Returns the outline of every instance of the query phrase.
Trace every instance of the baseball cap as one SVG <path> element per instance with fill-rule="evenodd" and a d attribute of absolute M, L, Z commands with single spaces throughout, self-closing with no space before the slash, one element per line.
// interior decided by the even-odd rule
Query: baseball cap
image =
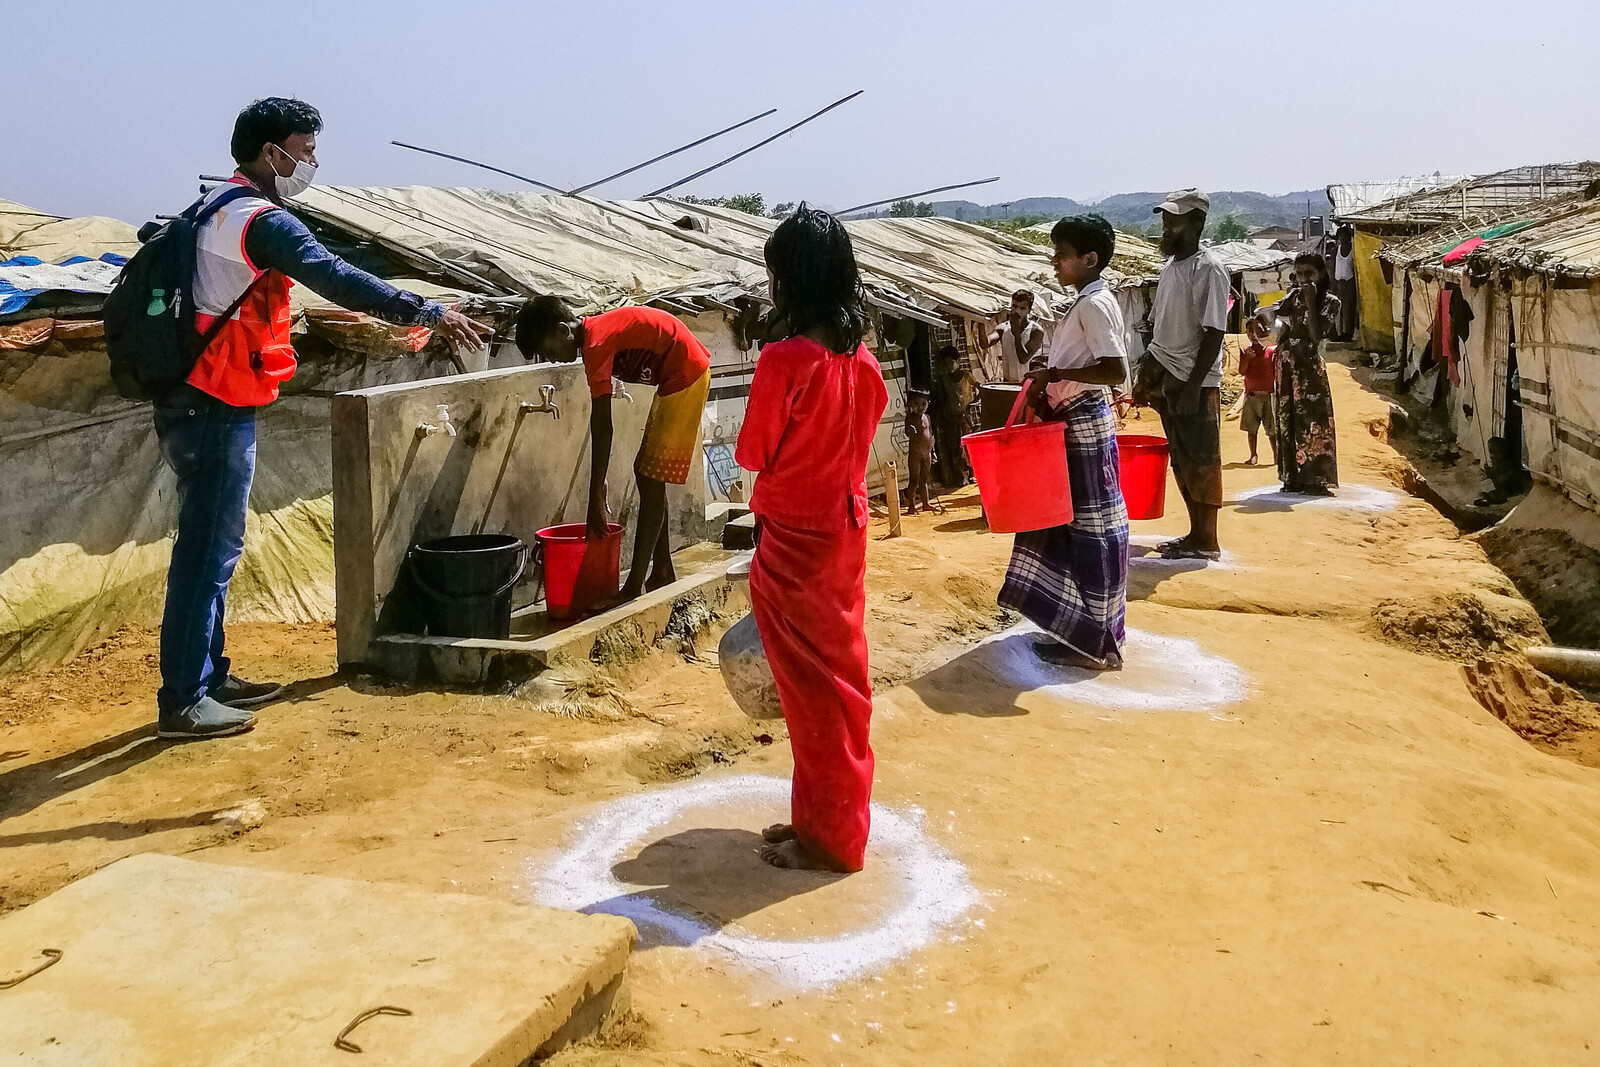
<path fill-rule="evenodd" d="M 1183 214 L 1195 211 L 1209 212 L 1209 197 L 1196 187 L 1174 191 L 1168 194 L 1167 199 L 1153 208 L 1153 213 L 1169 212 L 1175 214 Z"/>

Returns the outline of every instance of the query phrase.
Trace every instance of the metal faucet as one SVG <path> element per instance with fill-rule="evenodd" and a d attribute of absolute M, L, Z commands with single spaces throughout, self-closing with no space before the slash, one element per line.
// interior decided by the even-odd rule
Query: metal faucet
<path fill-rule="evenodd" d="M 457 430 L 450 418 L 448 405 L 440 404 L 435 406 L 437 423 L 420 423 L 416 431 L 416 437 L 419 441 L 428 437 L 439 434 L 446 434 L 452 438 L 457 437 Z"/>
<path fill-rule="evenodd" d="M 625 384 L 620 378 L 613 378 L 613 397 L 625 400 L 631 404 L 635 402 L 633 397 L 626 391 Z"/>
<path fill-rule="evenodd" d="M 541 403 L 537 404 L 525 401 L 520 404 L 519 409 L 522 414 L 541 413 L 551 414 L 557 421 L 561 417 L 559 405 L 554 400 L 555 386 L 546 384 L 540 387 L 542 399 Z"/>

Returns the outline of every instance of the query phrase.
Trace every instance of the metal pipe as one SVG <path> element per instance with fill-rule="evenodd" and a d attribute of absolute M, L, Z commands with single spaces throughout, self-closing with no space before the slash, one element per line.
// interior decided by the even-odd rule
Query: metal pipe
<path fill-rule="evenodd" d="M 1585 688 L 1600 688 L 1600 651 L 1554 646 L 1531 646 L 1523 650 L 1523 654 L 1533 666 L 1559 681 Z"/>
<path fill-rule="evenodd" d="M 837 212 L 836 216 L 842 216 L 870 208 L 898 202 L 904 200 L 912 200 L 918 197 L 995 182 L 1001 179 L 996 176 L 980 180 L 944 186 L 864 204 Z"/>
<path fill-rule="evenodd" d="M 863 94 L 865 90 L 857 90 L 771 136 L 728 158 L 705 168 L 675 182 L 647 194 L 640 199 L 651 199 L 723 167 L 810 122 L 826 113 Z"/>
<path fill-rule="evenodd" d="M 766 117 L 777 111 L 773 108 L 721 130 L 624 170 L 571 190 L 572 194 L 582 193 L 611 181 L 628 175 L 683 152 Z"/>

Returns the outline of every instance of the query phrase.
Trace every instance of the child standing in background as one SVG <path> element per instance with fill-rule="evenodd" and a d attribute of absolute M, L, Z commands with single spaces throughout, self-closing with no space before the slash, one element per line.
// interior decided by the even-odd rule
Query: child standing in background
<path fill-rule="evenodd" d="M 868 510 L 865 474 L 873 437 L 889 399 L 878 362 L 861 341 L 868 326 L 850 237 L 838 219 L 803 204 L 774 230 L 765 247 L 771 297 L 783 340 L 765 345 L 757 362 L 736 454 L 740 467 L 759 473 L 749 506 L 757 518 L 756 549 L 748 580 L 753 614 L 773 675 L 794 754 L 790 823 L 766 828 L 762 859 L 777 867 L 853 872 L 863 868 L 874 763 L 869 737 L 872 698 L 864 622 Z"/>
<path fill-rule="evenodd" d="M 926 510 L 932 510 L 931 489 L 934 443 L 932 423 L 928 415 L 929 396 L 914 390 L 908 396 L 905 420 L 905 430 L 907 437 L 909 514 L 916 514 L 919 492 Z"/>
<path fill-rule="evenodd" d="M 1250 344 L 1240 350 L 1239 367 L 1244 383 L 1244 397 L 1240 420 L 1241 429 L 1247 434 L 1250 452 L 1248 462 L 1252 466 L 1258 463 L 1258 431 L 1265 430 L 1276 466 L 1278 458 L 1277 424 L 1274 407 L 1276 368 L 1274 348 L 1263 346 L 1265 328 L 1255 317 L 1246 320 Z"/>

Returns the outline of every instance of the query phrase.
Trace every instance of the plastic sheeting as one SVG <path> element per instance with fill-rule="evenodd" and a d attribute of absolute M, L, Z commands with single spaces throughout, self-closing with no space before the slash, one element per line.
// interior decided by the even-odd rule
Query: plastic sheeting
<path fill-rule="evenodd" d="M 1383 269 L 1378 257 L 1383 245 L 1383 240 L 1375 235 L 1357 230 L 1353 238 L 1353 254 L 1356 265 L 1359 309 L 1358 332 L 1361 346 L 1369 352 L 1391 353 L 1396 350 L 1390 284 L 1384 280 Z"/>
<path fill-rule="evenodd" d="M 1556 288 L 1546 278 L 1535 276 L 1515 282 L 1511 299 L 1516 328 L 1526 454 L 1529 470 L 1591 510 L 1600 511 L 1600 287 Z"/>

